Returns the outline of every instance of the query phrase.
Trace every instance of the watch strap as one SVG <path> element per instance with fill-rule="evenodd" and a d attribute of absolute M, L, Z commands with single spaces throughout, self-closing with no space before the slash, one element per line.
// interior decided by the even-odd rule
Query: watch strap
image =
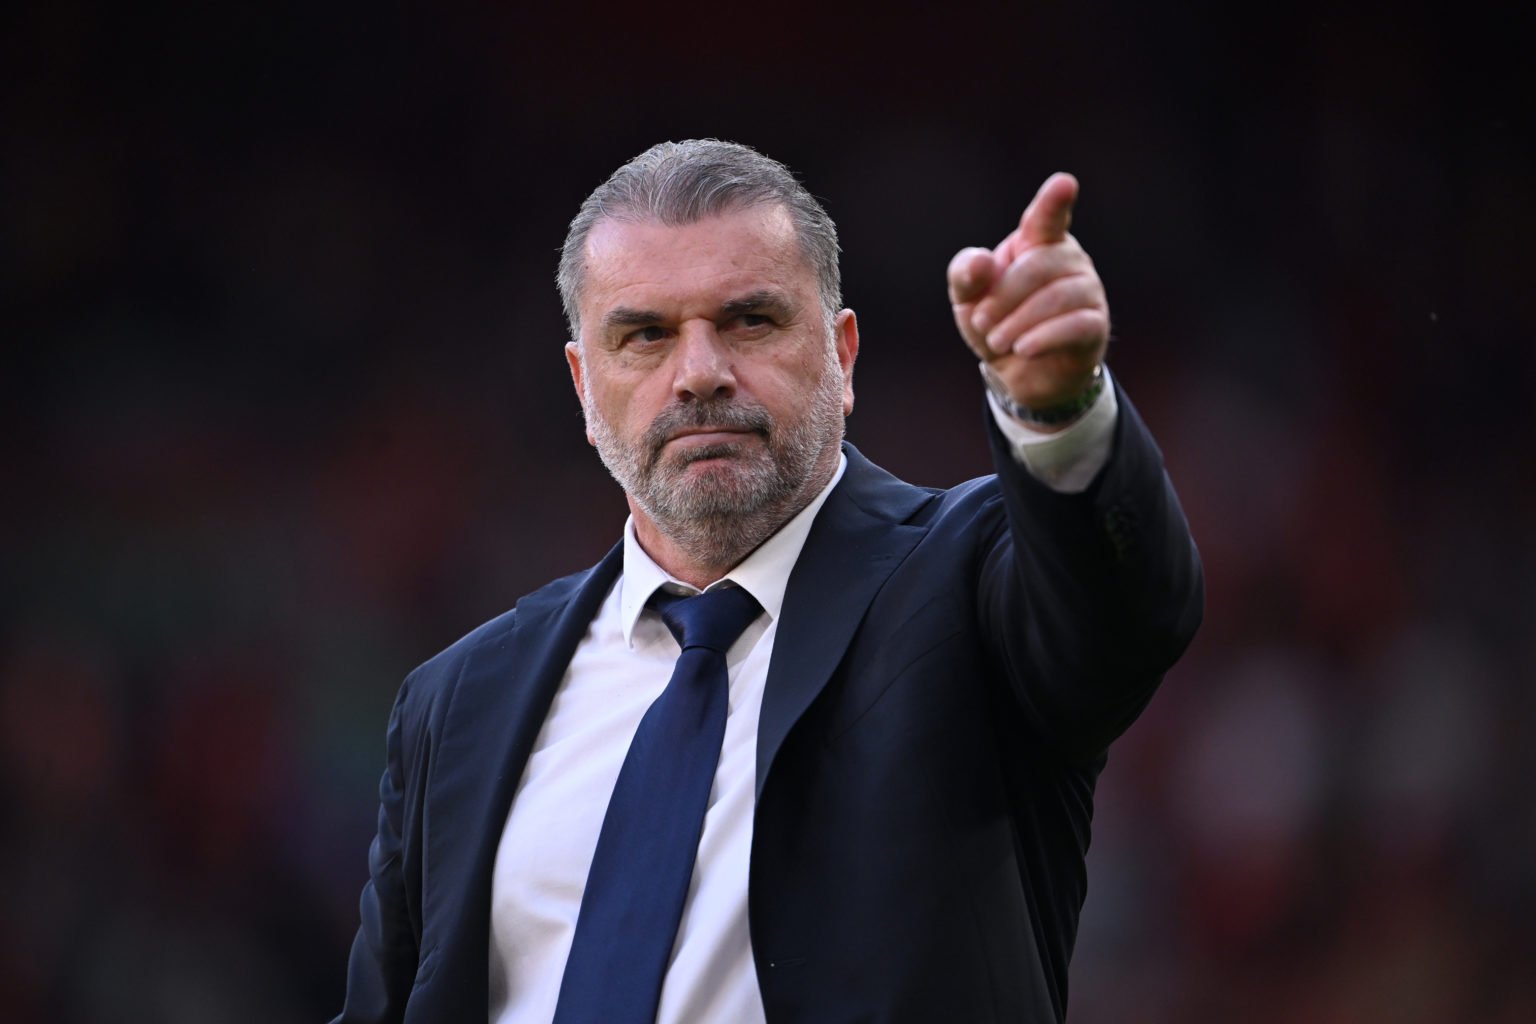
<path fill-rule="evenodd" d="M 1095 365 L 1091 381 L 1082 393 L 1069 401 L 1043 409 L 1033 409 L 1014 400 L 1001 377 L 988 362 L 982 361 L 979 365 L 980 372 L 990 393 L 1004 411 L 1025 424 L 1040 426 L 1062 426 L 1079 418 L 1097 401 L 1104 388 L 1104 377 L 1102 365 Z"/>

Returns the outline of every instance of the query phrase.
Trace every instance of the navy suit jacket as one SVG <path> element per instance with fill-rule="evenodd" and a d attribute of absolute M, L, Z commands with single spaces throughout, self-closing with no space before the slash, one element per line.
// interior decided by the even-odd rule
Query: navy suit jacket
<path fill-rule="evenodd" d="M 1192 636 L 1202 615 L 1202 569 L 1158 451 L 1123 392 L 1112 457 L 1086 494 L 1054 493 L 1019 467 L 989 422 L 998 474 L 943 491 L 903 483 L 845 446 L 850 465 L 818 516 L 789 581 L 761 709 L 748 921 L 768 1021 L 1060 1021 L 1065 1015 L 1067 970 L 1084 894 L 1092 794 L 1110 742 L 1134 719 Z M 389 724 L 379 820 L 340 1022 L 479 1022 L 487 1019 L 490 896 L 494 856 L 520 775 L 568 662 L 622 566 L 619 546 L 593 568 L 547 585 L 412 672 L 400 691 Z"/>

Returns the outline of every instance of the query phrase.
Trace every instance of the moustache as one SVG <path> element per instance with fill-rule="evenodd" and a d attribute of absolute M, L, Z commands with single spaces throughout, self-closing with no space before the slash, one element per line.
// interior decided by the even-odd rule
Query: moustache
<path fill-rule="evenodd" d="M 745 403 L 735 400 L 712 399 L 672 405 L 662 411 L 645 431 L 644 440 L 652 466 L 658 461 L 664 445 L 682 430 L 715 429 L 756 433 L 767 439 L 773 426 L 772 418 L 765 408 L 755 403 Z"/>

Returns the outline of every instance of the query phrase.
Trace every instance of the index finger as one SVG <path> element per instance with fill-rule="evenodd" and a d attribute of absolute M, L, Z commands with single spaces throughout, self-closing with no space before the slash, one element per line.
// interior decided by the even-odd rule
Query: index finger
<path fill-rule="evenodd" d="M 1058 172 L 1051 175 L 1041 186 L 1021 217 L 1019 233 L 1026 246 L 1064 242 L 1071 223 L 1073 207 L 1079 192 L 1079 183 L 1073 175 L 1065 172 Z"/>

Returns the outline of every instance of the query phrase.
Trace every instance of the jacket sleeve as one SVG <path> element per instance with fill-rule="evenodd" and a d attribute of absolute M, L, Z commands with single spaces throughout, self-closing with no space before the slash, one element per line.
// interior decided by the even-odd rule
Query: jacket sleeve
<path fill-rule="evenodd" d="M 386 769 L 381 780 L 377 833 L 368 852 L 370 876 L 359 899 L 361 924 L 350 951 L 345 1005 L 332 1024 L 393 1024 L 402 1020 L 418 966 L 419 930 L 414 901 L 410 899 L 403 836 L 407 835 L 408 799 L 411 790 L 406 768 L 414 759 L 408 755 L 411 716 L 408 712 L 411 678 L 402 687 L 391 713 L 386 736 Z"/>
<path fill-rule="evenodd" d="M 1042 741 L 1073 760 L 1096 757 L 1137 717 L 1165 673 L 1188 646 L 1203 616 L 1203 576 L 1199 556 L 1156 444 L 1125 393 L 1117 390 L 1119 410 L 1110 460 L 1083 494 L 1061 494 L 1040 483 L 1015 461 L 989 410 L 986 417 L 1006 513 L 1006 528 L 1000 527 L 985 553 L 977 598 L 993 650 L 1027 717 Z"/>

